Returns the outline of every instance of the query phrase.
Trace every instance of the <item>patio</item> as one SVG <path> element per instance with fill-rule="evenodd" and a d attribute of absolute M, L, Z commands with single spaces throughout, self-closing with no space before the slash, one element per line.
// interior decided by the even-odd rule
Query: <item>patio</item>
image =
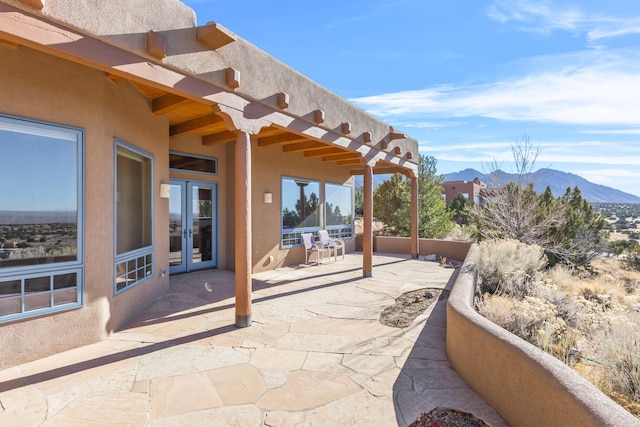
<path fill-rule="evenodd" d="M 276 426 L 408 425 L 422 413 L 440 406 L 472 413 L 494 427 L 507 423 L 456 375 L 445 356 L 445 299 L 436 302 L 407 329 L 391 328 L 377 322 L 380 312 L 402 293 L 423 288 L 444 288 L 451 285 L 453 269 L 441 268 L 440 264 L 396 255 L 374 255 L 374 278 L 362 278 L 362 254 L 348 254 L 343 262 L 281 269 L 253 275 L 253 327 L 239 329 L 234 326 L 234 274 L 226 271 L 204 271 L 171 277 L 171 291 L 125 328 L 101 342 L 13 368 L 0 371 L 0 425 L 84 425 L 173 426 L 177 425 Z"/>

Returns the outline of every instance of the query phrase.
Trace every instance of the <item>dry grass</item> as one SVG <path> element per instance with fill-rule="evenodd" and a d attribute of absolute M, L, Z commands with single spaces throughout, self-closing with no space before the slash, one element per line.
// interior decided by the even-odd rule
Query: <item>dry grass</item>
<path fill-rule="evenodd" d="M 474 260 L 481 281 L 480 285 L 482 293 L 504 293 L 514 295 L 527 295 L 530 283 L 546 263 L 542 250 L 539 246 L 523 244 L 515 240 L 491 240 L 482 242 Z"/>
<path fill-rule="evenodd" d="M 616 258 L 599 258 L 593 262 L 590 270 L 572 270 L 558 265 L 542 273 L 539 260 L 544 261 L 538 247 L 528 249 L 509 241 L 488 243 L 481 246 L 476 262 L 485 293 L 478 305 L 478 311 L 490 320 L 553 355 L 569 365 L 637 417 L 640 418 L 640 285 L 640 272 L 624 270 Z M 487 282 L 498 285 L 487 286 Z"/>

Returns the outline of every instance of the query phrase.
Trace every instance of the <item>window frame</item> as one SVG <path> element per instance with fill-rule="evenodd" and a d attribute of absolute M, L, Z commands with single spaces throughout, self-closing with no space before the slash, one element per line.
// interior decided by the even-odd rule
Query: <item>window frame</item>
<path fill-rule="evenodd" d="M 215 165 L 215 172 L 198 171 L 187 169 L 171 168 L 169 162 L 169 168 L 170 172 L 175 172 L 190 173 L 197 174 L 205 176 L 219 176 L 219 165 L 218 158 L 204 155 L 183 152 L 179 151 L 171 150 L 169 152 L 169 156 L 173 155 L 178 155 L 200 159 L 213 161 Z"/>
<path fill-rule="evenodd" d="M 76 259 L 54 263 L 44 263 L 0 268 L 0 282 L 20 281 L 20 288 L 19 295 L 11 297 L 6 297 L 5 301 L 20 299 L 20 312 L 3 315 L 0 315 L 0 324 L 62 312 L 84 307 L 84 225 L 85 191 L 84 183 L 85 163 L 85 131 L 81 128 L 39 120 L 8 115 L 0 114 L 0 123 L 11 126 L 25 128 L 33 130 L 33 134 L 60 133 L 62 132 L 73 136 L 76 146 L 75 150 L 76 178 L 75 182 L 76 200 Z M 54 297 L 56 293 L 54 282 L 56 277 L 66 274 L 76 274 L 75 301 L 54 306 Z M 49 276 L 50 286 L 49 290 L 36 292 L 30 295 L 26 290 L 25 282 L 30 279 Z M 25 300 L 26 296 L 49 293 L 49 306 L 26 311 Z"/>
<path fill-rule="evenodd" d="M 317 238 L 317 232 L 322 229 L 327 229 L 331 238 L 338 238 L 344 240 L 350 240 L 355 238 L 355 188 L 353 185 L 343 184 L 328 181 L 282 175 L 280 188 L 281 192 L 280 215 L 280 249 L 288 249 L 303 245 L 302 238 L 302 233 L 313 233 Z M 284 230 L 283 226 L 284 194 L 283 184 L 285 179 L 296 181 L 297 180 L 310 182 L 319 184 L 319 201 L 321 205 L 318 212 L 319 220 L 319 225 L 312 227 L 298 227 Z M 332 185 L 338 187 L 348 188 L 351 193 L 351 209 L 352 223 L 340 225 L 327 225 L 326 205 L 327 201 L 327 185 Z"/>
<path fill-rule="evenodd" d="M 354 238 L 355 230 L 355 199 L 354 201 L 355 193 L 354 186 L 345 184 L 336 183 L 329 181 L 325 181 L 323 184 L 323 210 L 324 227 L 329 233 L 329 237 L 345 240 L 349 240 Z M 328 216 L 326 212 L 327 204 L 327 193 L 328 195 L 327 186 L 332 186 L 346 188 L 350 190 L 351 194 L 350 198 L 351 202 L 351 218 L 352 220 L 350 224 L 328 225 L 327 220 Z"/>
<path fill-rule="evenodd" d="M 128 143 L 116 138 L 114 141 L 114 196 L 113 201 L 114 205 L 114 234 L 113 238 L 114 264 L 113 288 L 115 296 L 119 295 L 150 279 L 155 276 L 155 181 L 154 177 L 155 167 L 155 160 L 153 155 Z M 150 189 L 150 214 L 151 244 L 118 254 L 118 244 L 117 240 L 118 232 L 118 203 L 117 199 L 118 187 L 118 149 L 119 147 L 132 152 L 146 158 L 150 161 Z M 136 273 L 136 280 L 126 284 L 123 288 L 118 289 L 118 279 L 125 278 L 143 268 L 145 273 L 142 278 L 138 278 Z M 117 266 L 125 264 L 124 274 L 119 274 Z M 142 266 L 138 266 L 138 259 L 144 258 L 145 262 Z M 129 270 L 129 264 L 135 262 L 135 268 Z M 149 263 L 146 259 L 150 259 Z"/>
<path fill-rule="evenodd" d="M 318 231 L 322 229 L 322 225 L 324 221 L 323 215 L 324 209 L 321 207 L 318 208 L 318 225 L 311 227 L 297 227 L 289 229 L 288 228 L 286 234 L 283 226 L 284 194 L 283 184 L 285 179 L 292 180 L 307 181 L 310 183 L 317 183 L 319 195 L 318 196 L 320 205 L 322 205 L 324 198 L 322 180 L 288 176 L 282 175 L 280 181 L 281 200 L 280 207 L 280 246 L 283 250 L 297 246 L 303 245 L 302 238 L 302 233 L 312 233 L 316 236 Z"/>

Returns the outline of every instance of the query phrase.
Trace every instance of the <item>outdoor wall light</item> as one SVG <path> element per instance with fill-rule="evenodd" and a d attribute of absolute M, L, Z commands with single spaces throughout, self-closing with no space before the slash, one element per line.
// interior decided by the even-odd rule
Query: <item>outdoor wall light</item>
<path fill-rule="evenodd" d="M 272 202 L 272 193 L 268 192 L 265 192 L 263 195 L 263 202 L 266 204 L 271 204 Z"/>
<path fill-rule="evenodd" d="M 160 187 L 160 198 L 166 199 L 170 198 L 170 185 L 168 184 L 161 184 Z"/>

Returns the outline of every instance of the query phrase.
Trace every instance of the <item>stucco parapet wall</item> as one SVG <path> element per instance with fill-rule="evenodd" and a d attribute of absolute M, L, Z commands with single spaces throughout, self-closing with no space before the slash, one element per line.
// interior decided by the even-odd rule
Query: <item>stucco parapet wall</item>
<path fill-rule="evenodd" d="M 464 380 L 513 426 L 584 426 L 639 427 L 640 422 L 574 371 L 552 356 L 492 323 L 474 310 L 473 303 L 476 286 L 476 272 L 472 259 L 478 247 L 473 245 L 460 269 L 447 303 L 447 333 L 446 342 L 447 356 L 451 364 Z"/>
<path fill-rule="evenodd" d="M 418 159 L 418 142 L 412 138 L 392 139 L 388 136 L 398 131 L 286 65 L 242 38 L 215 50 L 211 49 L 196 39 L 196 14 L 191 8 L 177 0 L 114 0 L 106 1 L 84 0 L 47 0 L 41 11 L 16 0 L 0 0 L 17 8 L 73 28 L 106 41 L 111 44 L 145 57 L 151 62 L 156 62 L 207 81 L 223 89 L 239 95 L 251 103 L 258 103 L 274 110 L 306 121 L 312 125 L 338 135 L 342 133 L 342 123 L 351 123 L 351 131 L 345 139 L 363 142 L 365 132 L 370 132 L 372 137 L 368 145 L 380 149 L 386 143 L 385 155 L 378 155 L 377 159 L 406 159 L 402 161 L 414 170 Z M 164 37 L 166 56 L 162 59 L 151 57 L 146 50 L 147 33 L 152 30 Z M 239 87 L 232 89 L 225 86 L 225 72 L 226 68 L 232 68 L 240 73 Z M 284 111 L 277 108 L 277 95 L 281 92 L 288 93 L 290 106 Z M 325 111 L 325 122 L 320 124 L 314 123 L 314 110 Z M 395 147 L 400 147 L 400 155 L 395 154 Z M 410 151 L 412 159 L 405 158 Z"/>

